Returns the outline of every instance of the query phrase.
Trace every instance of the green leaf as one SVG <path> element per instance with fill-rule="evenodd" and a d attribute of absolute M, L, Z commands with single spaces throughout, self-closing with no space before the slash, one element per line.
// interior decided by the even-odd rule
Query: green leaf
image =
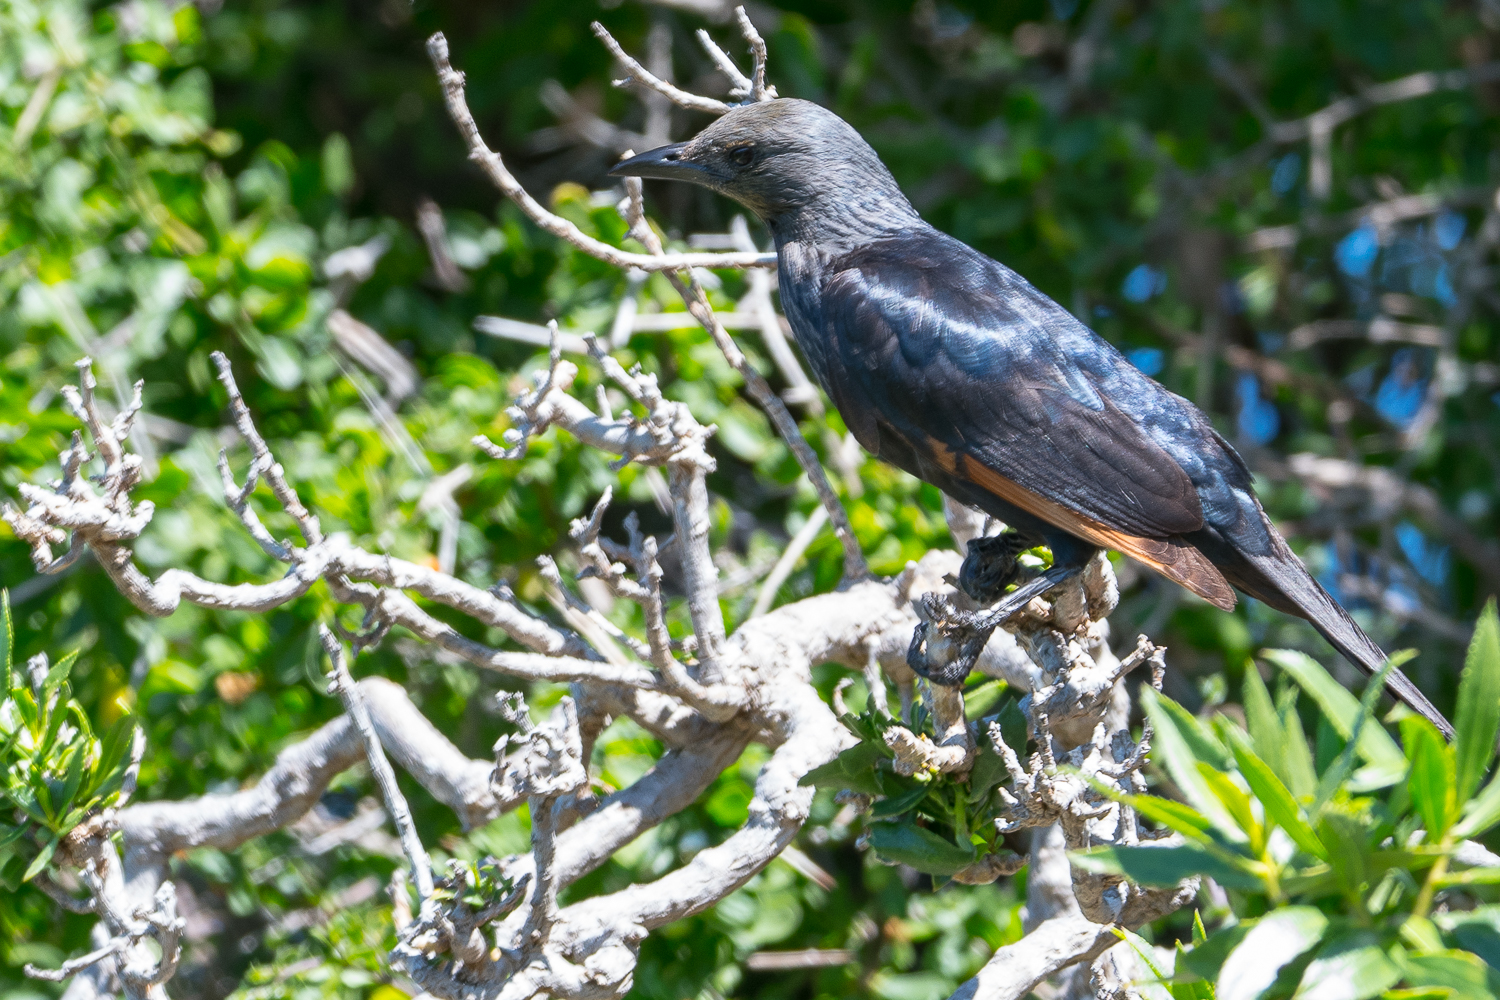
<path fill-rule="evenodd" d="M 944 838 L 909 821 L 899 823 L 885 822 L 872 823 L 870 827 L 870 844 L 879 855 L 888 860 L 905 864 L 919 871 L 930 874 L 950 876 L 975 860 L 973 849 L 966 851 Z"/>
<path fill-rule="evenodd" d="M 799 779 L 798 785 L 824 788 L 845 789 L 869 795 L 882 794 L 873 773 L 878 761 L 883 758 L 880 748 L 872 742 L 862 742 L 841 752 L 835 759 L 809 771 Z M 112 730 L 106 744 L 111 745 L 116 733 Z"/>
<path fill-rule="evenodd" d="M 1206 762 L 1198 761 L 1197 768 L 1209 787 L 1251 842 L 1253 850 L 1258 854 L 1263 848 L 1264 831 L 1254 816 L 1249 797 L 1223 770 L 1216 769 Z"/>
<path fill-rule="evenodd" d="M 1230 767 L 1231 763 L 1229 751 L 1206 724 L 1173 700 L 1162 698 L 1161 703 L 1163 710 L 1172 716 L 1182 737 L 1197 760 L 1222 771 Z"/>
<path fill-rule="evenodd" d="M 1346 740 L 1350 739 L 1360 712 L 1360 703 L 1319 664 L 1305 653 L 1291 650 L 1265 650 L 1262 656 L 1291 676 L 1317 703 L 1336 731 Z M 1361 727 L 1357 751 L 1364 760 L 1396 775 L 1405 775 L 1406 759 L 1393 739 L 1378 725 Z"/>
<path fill-rule="evenodd" d="M 1458 839 L 1466 839 L 1481 836 L 1500 822 L 1500 776 L 1496 776 L 1477 796 L 1466 803 L 1463 809 L 1463 817 L 1452 829 L 1453 836 Z"/>
<path fill-rule="evenodd" d="M 60 840 L 60 836 L 54 834 L 43 847 L 27 868 L 22 877 L 22 882 L 28 882 L 44 869 L 51 860 Z"/>
<path fill-rule="evenodd" d="M 1455 1000 L 1495 1000 L 1497 989 L 1494 974 L 1481 959 L 1471 953 L 1460 951 L 1449 951 L 1436 954 L 1407 956 L 1406 961 L 1405 978 L 1410 985 L 1416 987 L 1436 987 L 1450 990 Z"/>
<path fill-rule="evenodd" d="M 1282 968 L 1318 944 L 1328 925 L 1328 917 L 1312 906 L 1290 906 L 1275 910 L 1257 922 L 1224 961 L 1217 980 L 1216 1000 L 1253 1000 L 1274 983 Z"/>
<path fill-rule="evenodd" d="M 1454 753 L 1434 726 L 1421 717 L 1413 715 L 1402 719 L 1401 727 L 1407 755 L 1411 761 L 1407 784 L 1413 805 L 1423 820 L 1429 843 L 1438 843 L 1447 832 L 1456 817 L 1457 809 Z"/>
<path fill-rule="evenodd" d="M 1406 758 L 1401 757 L 1399 768 L 1386 763 L 1375 765 L 1365 771 L 1375 770 L 1377 774 L 1354 775 L 1354 780 L 1350 781 L 1359 748 L 1366 743 L 1365 733 L 1376 732 L 1393 748 L 1395 742 L 1382 730 L 1374 715 L 1379 700 L 1384 690 L 1385 680 L 1398 664 L 1414 655 L 1409 652 L 1392 655 L 1369 680 L 1352 721 L 1351 732 L 1334 762 L 1321 776 L 1312 812 L 1315 816 L 1348 782 L 1350 791 L 1362 791 L 1395 783 L 1407 774 Z M 1322 721 L 1330 721 L 1326 715 Z"/>
<path fill-rule="evenodd" d="M 1178 968 L 1210 982 L 1216 981 L 1226 960 L 1253 927 L 1254 923 L 1237 923 L 1219 929 L 1180 955 L 1178 963 Z M 1202 922 L 1195 916 L 1195 943 Z"/>
<path fill-rule="evenodd" d="M 1290 783 L 1290 777 L 1281 769 L 1286 766 L 1287 734 L 1256 665 L 1248 662 L 1245 669 L 1242 693 L 1242 700 L 1249 736 L 1260 759 L 1272 763 L 1284 783 Z"/>
<path fill-rule="evenodd" d="M 77 795 L 84 773 L 86 757 L 82 747 L 73 754 L 69 766 L 66 779 L 61 797 L 62 801 L 58 805 L 58 811 L 62 812 L 71 809 Z M 64 832 L 70 827 L 64 826 Z"/>
<path fill-rule="evenodd" d="M 993 748 L 987 735 L 981 734 L 977 742 L 977 754 L 969 776 L 970 795 L 976 797 L 983 794 L 1006 778 L 1008 773 L 1002 755 Z"/>
<path fill-rule="evenodd" d="M 1028 743 L 1029 721 L 1026 714 L 1021 710 L 1018 701 L 1008 700 L 1000 711 L 998 720 L 1002 738 L 1009 747 L 1020 757 L 1024 759 Z"/>
<path fill-rule="evenodd" d="M 924 784 L 896 795 L 885 798 L 875 804 L 871 811 L 873 817 L 879 819 L 897 816 L 914 808 L 927 796 L 928 788 Z"/>
<path fill-rule="evenodd" d="M 1317 775 L 1311 747 L 1305 733 L 1297 707 L 1298 689 L 1294 684 L 1286 684 L 1284 691 L 1279 693 L 1277 711 L 1287 736 L 1284 766 L 1285 779 L 1289 790 L 1299 799 L 1310 798 L 1315 794 L 1317 786 Z"/>
<path fill-rule="evenodd" d="M 1202 875 L 1214 878 L 1223 887 L 1265 892 L 1265 885 L 1260 878 L 1199 846 L 1189 844 L 1163 847 L 1105 845 L 1085 851 L 1070 852 L 1069 858 L 1076 867 L 1093 873 L 1119 875 L 1141 884 L 1160 887 L 1170 887 L 1191 876 Z"/>
<path fill-rule="evenodd" d="M 992 711 L 1001 701 L 1008 689 L 1008 685 L 1002 680 L 995 679 L 980 684 L 964 693 L 965 718 L 972 722 L 992 713 Z"/>
<path fill-rule="evenodd" d="M 1468 652 L 1459 687 L 1455 717 L 1456 793 L 1458 801 L 1467 801 L 1479 786 L 1495 755 L 1497 737 L 1500 733 L 1500 620 L 1497 616 L 1496 602 L 1492 597 L 1480 615 Z"/>
<path fill-rule="evenodd" d="M 79 654 L 76 650 L 58 659 L 50 668 L 44 680 L 41 695 L 43 701 L 49 698 L 66 681 Z"/>
<path fill-rule="evenodd" d="M 1366 929 L 1336 935 L 1326 939 L 1305 971 L 1294 997 L 1300 1000 L 1367 1000 L 1395 984 L 1401 977 L 1401 970 L 1386 954 L 1374 933 Z"/>
<path fill-rule="evenodd" d="M 1141 689 L 1141 700 L 1154 731 L 1151 755 L 1154 762 L 1163 767 L 1191 804 L 1211 821 L 1220 834 L 1230 840 L 1241 841 L 1246 838 L 1233 817 L 1212 791 L 1197 767 L 1198 760 L 1177 722 L 1181 714 L 1165 707 L 1176 704 L 1147 686 Z"/>
<path fill-rule="evenodd" d="M 1157 796 L 1145 795 L 1120 796 L 1120 801 L 1127 803 L 1140 814 L 1175 831 L 1199 841 L 1211 839 L 1212 825 L 1206 817 L 1188 805 Z"/>
<path fill-rule="evenodd" d="M 1248 738 L 1235 734 L 1230 741 L 1240 772 L 1262 805 L 1268 822 L 1283 829 L 1301 849 L 1314 856 L 1327 860 L 1327 850 L 1303 816 L 1300 808 L 1285 785 L 1266 763 L 1251 749 Z"/>
<path fill-rule="evenodd" d="M 3 670 L 3 687 L 0 687 L 0 699 L 4 698 L 11 691 L 13 682 L 13 628 L 10 601 L 8 589 L 0 589 L 0 625 L 4 631 L 3 641 L 0 641 L 0 670 Z"/>

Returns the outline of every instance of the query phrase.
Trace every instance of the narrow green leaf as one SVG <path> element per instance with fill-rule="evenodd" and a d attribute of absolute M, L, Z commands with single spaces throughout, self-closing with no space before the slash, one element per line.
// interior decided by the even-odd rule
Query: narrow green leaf
<path fill-rule="evenodd" d="M 1216 1000 L 1253 1000 L 1274 983 L 1282 968 L 1318 944 L 1328 925 L 1328 917 L 1312 906 L 1291 906 L 1275 910 L 1257 922 L 1224 961 L 1216 985 Z"/>
<path fill-rule="evenodd" d="M 1298 799 L 1309 799 L 1316 793 L 1317 775 L 1311 746 L 1304 731 L 1297 705 L 1299 690 L 1294 684 L 1286 683 L 1283 691 L 1279 692 L 1277 711 L 1287 736 L 1284 769 L 1288 788 Z"/>
<path fill-rule="evenodd" d="M 1457 761 L 1456 793 L 1458 801 L 1465 801 L 1474 794 L 1494 758 L 1497 737 L 1500 733 L 1500 620 L 1497 616 L 1496 603 L 1492 597 L 1480 614 L 1468 652 L 1459 688 L 1455 717 L 1454 747 Z"/>
<path fill-rule="evenodd" d="M 1204 841 L 1210 840 L 1213 828 L 1209 820 L 1191 806 L 1161 797 L 1148 795 L 1129 795 L 1119 799 L 1132 807 L 1141 815 L 1195 840 Z"/>
<path fill-rule="evenodd" d="M 42 697 L 44 701 L 61 687 L 68 677 L 79 654 L 76 650 L 58 659 L 50 668 L 45 678 L 42 689 Z"/>
<path fill-rule="evenodd" d="M 949 876 L 974 861 L 974 853 L 965 851 L 949 841 L 926 829 L 908 821 L 899 823 L 881 822 L 870 824 L 870 844 L 878 854 L 888 860 L 905 864 L 924 873 Z"/>
<path fill-rule="evenodd" d="M 1161 704 L 1163 710 L 1172 716 L 1183 739 L 1196 758 L 1220 770 L 1230 767 L 1230 755 L 1227 749 L 1207 725 L 1175 701 L 1163 697 Z"/>
<path fill-rule="evenodd" d="M 1380 946 L 1379 939 L 1372 931 L 1362 930 L 1332 936 L 1325 941 L 1305 971 L 1294 997 L 1298 1000 L 1368 1000 L 1396 983 L 1401 977 L 1401 970 Z"/>
<path fill-rule="evenodd" d="M 1206 762 L 1199 761 L 1196 766 L 1209 787 L 1253 845 L 1253 849 L 1258 855 L 1264 846 L 1264 831 L 1254 815 L 1249 797 L 1224 770 L 1216 769 Z"/>
<path fill-rule="evenodd" d="M 1319 664 L 1305 653 L 1291 650 L 1265 650 L 1262 656 L 1291 676 L 1317 703 L 1336 731 L 1346 740 L 1350 739 L 1360 713 L 1360 703 Z M 1406 762 L 1403 754 L 1393 739 L 1380 726 L 1362 726 L 1357 751 L 1367 762 L 1383 765 L 1404 775 Z"/>
<path fill-rule="evenodd" d="M 1413 715 L 1402 719 L 1401 728 L 1407 755 L 1411 762 L 1407 785 L 1414 806 L 1423 819 L 1429 843 L 1439 842 L 1456 818 L 1457 808 L 1454 753 L 1431 723 L 1421 717 Z"/>
<path fill-rule="evenodd" d="M 1287 788 L 1267 764 L 1252 749 L 1247 737 L 1231 737 L 1231 747 L 1240 771 L 1263 806 L 1268 823 L 1280 827 L 1302 850 L 1327 861 L 1327 850 L 1303 816 L 1298 805 Z"/>
<path fill-rule="evenodd" d="M 1070 852 L 1069 857 L 1073 864 L 1080 869 L 1101 874 L 1121 875 L 1140 884 L 1161 887 L 1174 886 L 1184 879 L 1196 875 L 1210 876 L 1225 887 L 1257 892 L 1267 891 L 1263 881 L 1254 874 L 1215 855 L 1200 846 L 1191 844 L 1165 847 L 1104 845 L 1087 851 Z"/>
<path fill-rule="evenodd" d="M 22 882 L 28 882 L 43 870 L 51 860 L 61 837 L 55 835 L 44 845 L 28 867 L 22 877 Z"/>
<path fill-rule="evenodd" d="M 1252 662 L 1246 665 L 1242 690 L 1242 702 L 1250 738 L 1260 759 L 1272 763 L 1284 783 L 1291 784 L 1290 776 L 1281 769 L 1286 766 L 1287 734 L 1256 665 Z"/>
<path fill-rule="evenodd" d="M 3 627 L 4 634 L 0 644 L 0 676 L 3 681 L 3 687 L 0 687 L 0 698 L 4 697 L 12 690 L 13 676 L 13 630 L 10 601 L 8 589 L 0 589 L 0 627 Z"/>
<path fill-rule="evenodd" d="M 1391 656 L 1369 681 L 1357 707 L 1345 745 L 1332 765 L 1321 775 L 1312 814 L 1317 815 L 1353 773 L 1355 757 L 1364 753 L 1360 748 L 1372 744 L 1365 734 L 1378 733 L 1379 737 L 1372 745 L 1388 746 L 1400 755 L 1400 750 L 1375 719 L 1375 710 L 1384 689 L 1385 679 L 1398 664 L 1414 655 L 1408 651 Z M 1372 786 L 1361 783 L 1359 791 L 1400 780 L 1407 772 L 1406 760 L 1403 754 L 1393 763 L 1391 759 L 1381 758 L 1373 767 L 1382 774 L 1373 777 L 1377 783 Z M 1364 780 L 1368 782 L 1373 778 L 1367 775 Z M 1336 721 L 1324 716 L 1333 725 Z"/>
<path fill-rule="evenodd" d="M 1243 841 L 1245 836 L 1232 816 L 1211 790 L 1197 767 L 1198 761 L 1178 724 L 1179 713 L 1164 707 L 1175 703 L 1148 687 L 1142 687 L 1141 698 L 1145 711 L 1153 726 L 1154 734 L 1151 754 L 1153 761 L 1164 768 L 1183 794 L 1198 811 L 1208 818 L 1223 837 L 1235 841 Z"/>
<path fill-rule="evenodd" d="M 1479 794 L 1464 805 L 1463 817 L 1452 829 L 1452 835 L 1460 840 L 1481 836 L 1500 822 L 1500 775 L 1489 782 Z"/>
<path fill-rule="evenodd" d="M 79 790 L 83 778 L 86 761 L 86 755 L 81 746 L 78 751 L 74 753 L 70 762 L 61 796 L 61 801 L 58 805 L 58 812 L 64 812 L 71 809 Z"/>

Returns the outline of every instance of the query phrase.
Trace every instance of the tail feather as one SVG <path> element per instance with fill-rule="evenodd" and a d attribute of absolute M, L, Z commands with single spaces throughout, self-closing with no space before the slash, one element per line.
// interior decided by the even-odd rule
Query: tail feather
<path fill-rule="evenodd" d="M 1226 563 L 1219 560 L 1220 552 L 1213 552 L 1214 559 L 1231 583 L 1246 593 L 1277 609 L 1306 619 L 1349 661 L 1371 676 L 1378 672 L 1387 659 L 1385 652 L 1369 638 L 1341 605 L 1315 580 L 1281 537 L 1268 523 L 1272 544 L 1264 555 L 1249 554 L 1229 545 L 1233 555 Z M 1450 742 L 1454 734 L 1453 726 L 1401 670 L 1391 670 L 1384 685 L 1390 693 L 1433 724 Z"/>

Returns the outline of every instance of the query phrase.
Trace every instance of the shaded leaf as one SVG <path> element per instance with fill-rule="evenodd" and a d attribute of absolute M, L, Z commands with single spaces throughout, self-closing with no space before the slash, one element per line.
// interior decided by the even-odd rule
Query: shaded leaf
<path fill-rule="evenodd" d="M 1304 972 L 1295 996 L 1304 1000 L 1367 1000 L 1395 984 L 1401 978 L 1401 971 L 1380 946 L 1378 937 L 1372 931 L 1362 930 L 1333 936 L 1325 940 L 1313 960 Z"/>
<path fill-rule="evenodd" d="M 1085 851 L 1069 852 L 1070 861 L 1078 868 L 1095 873 L 1121 875 L 1140 884 L 1161 887 L 1174 886 L 1186 878 L 1198 875 L 1211 877 L 1222 886 L 1250 891 L 1265 891 L 1265 886 L 1260 878 L 1197 845 L 1183 845 L 1155 847 L 1105 845 Z"/>
<path fill-rule="evenodd" d="M 869 843 L 879 855 L 891 861 L 902 863 L 922 872 L 935 875 L 950 876 L 973 861 L 975 857 L 973 850 L 966 851 L 929 830 L 908 821 L 899 823 L 881 822 L 871 824 Z"/>

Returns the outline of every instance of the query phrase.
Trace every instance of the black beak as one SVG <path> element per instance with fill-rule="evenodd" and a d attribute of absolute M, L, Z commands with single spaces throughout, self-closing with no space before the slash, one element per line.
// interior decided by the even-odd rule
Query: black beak
<path fill-rule="evenodd" d="M 695 181 L 702 184 L 708 179 L 709 173 L 704 167 L 685 158 L 683 154 L 688 143 L 676 143 L 645 152 L 618 163 L 608 172 L 612 176 L 628 176 L 655 179 Z"/>

